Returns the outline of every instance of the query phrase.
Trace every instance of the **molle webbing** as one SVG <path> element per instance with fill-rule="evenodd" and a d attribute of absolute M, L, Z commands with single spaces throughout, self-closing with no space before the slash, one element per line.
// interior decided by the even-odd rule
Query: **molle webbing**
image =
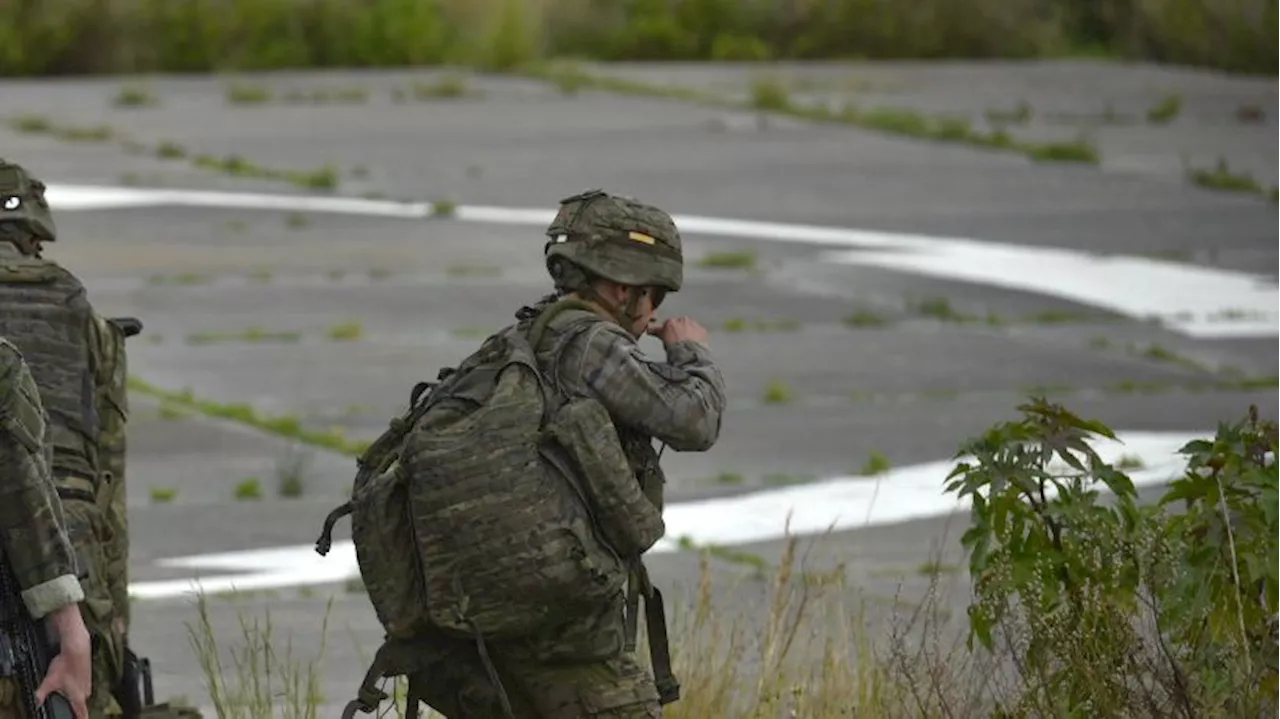
<path fill-rule="evenodd" d="M 53 449 L 55 474 L 68 473 L 89 477 L 97 476 L 94 444 L 98 429 L 95 388 L 89 334 L 92 311 L 82 284 L 68 272 L 55 264 L 32 258 L 6 258 L 0 265 L 0 336 L 5 336 L 24 354 L 41 394 L 41 399 L 50 418 L 50 438 Z"/>

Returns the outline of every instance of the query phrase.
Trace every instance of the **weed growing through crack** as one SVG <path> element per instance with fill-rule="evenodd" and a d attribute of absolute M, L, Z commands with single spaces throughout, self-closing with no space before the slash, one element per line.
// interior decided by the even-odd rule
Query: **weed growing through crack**
<path fill-rule="evenodd" d="M 985 113 L 985 117 L 989 124 L 996 127 L 1001 127 L 1009 125 L 1026 125 L 1031 121 L 1033 113 L 1031 105 L 1022 99 L 1012 110 L 996 109 L 988 109 Z"/>
<path fill-rule="evenodd" d="M 733 251 L 731 252 L 714 252 L 703 256 L 698 262 L 699 267 L 711 269 L 754 269 L 757 261 L 756 253 L 752 251 Z"/>
<path fill-rule="evenodd" d="M 272 93 L 270 89 L 262 85 L 234 82 L 225 87 L 225 98 L 228 103 L 234 105 L 259 105 L 269 102 L 272 98 Z"/>
<path fill-rule="evenodd" d="M 1213 169 L 1199 168 L 1191 168 L 1186 171 L 1190 181 L 1199 186 L 1209 189 L 1225 191 L 1246 192 L 1262 195 L 1273 196 L 1274 192 L 1268 194 L 1268 190 L 1249 173 L 1233 171 L 1225 159 L 1220 157 Z"/>
<path fill-rule="evenodd" d="M 140 85 L 126 85 L 121 87 L 113 98 L 112 103 L 115 107 L 126 108 L 137 108 L 152 107 L 159 104 L 158 98 L 147 88 Z"/>
<path fill-rule="evenodd" d="M 779 78 L 772 76 L 763 76 L 757 78 L 752 82 L 750 100 L 751 107 L 758 110 L 777 111 L 784 111 L 790 108 L 791 102 L 787 88 Z"/>
<path fill-rule="evenodd" d="M 149 489 L 149 497 L 152 503 L 157 504 L 169 503 L 175 500 L 177 495 L 177 490 L 169 487 L 154 487 Z"/>
<path fill-rule="evenodd" d="M 873 450 L 869 455 L 867 460 L 860 469 L 858 473 L 863 476 L 873 476 L 885 473 L 892 469 L 892 465 L 888 458 L 882 453 Z"/>
<path fill-rule="evenodd" d="M 363 328 L 360 322 L 356 321 L 349 321 L 331 326 L 327 332 L 327 336 L 330 340 L 337 341 L 352 341 L 360 339 L 363 334 Z"/>
<path fill-rule="evenodd" d="M 412 96 L 415 100 L 422 101 L 441 99 L 456 99 L 465 97 L 472 93 L 466 76 L 459 74 L 447 74 L 429 82 L 415 82 L 411 88 Z"/>
<path fill-rule="evenodd" d="M 168 141 L 164 141 L 157 146 L 155 152 L 156 156 L 162 159 L 181 159 L 187 156 L 185 148 L 178 144 Z"/>
<path fill-rule="evenodd" d="M 275 465 L 276 493 L 280 498 L 298 498 L 304 495 L 307 485 L 307 479 L 311 462 L 311 455 L 305 452 L 299 447 L 291 443 L 282 457 L 278 458 Z"/>
<path fill-rule="evenodd" d="M 453 265 L 446 268 L 446 274 L 451 277 L 459 278 L 468 277 L 494 277 L 499 276 L 503 273 L 500 267 L 488 265 Z"/>
<path fill-rule="evenodd" d="M 789 385 L 780 380 L 773 380 L 766 385 L 763 396 L 763 402 L 770 404 L 787 404 L 791 402 L 795 399 L 795 393 Z"/>
<path fill-rule="evenodd" d="M 249 477 L 236 484 L 233 493 L 234 498 L 238 501 L 255 501 L 263 498 L 263 494 L 260 479 L 257 477 Z"/>
<path fill-rule="evenodd" d="M 890 320 L 879 314 L 868 310 L 858 310 L 842 318 L 842 323 L 847 326 L 853 328 L 862 328 L 883 327 L 890 324 Z"/>
<path fill-rule="evenodd" d="M 723 327 L 724 331 L 730 333 L 741 333 L 751 331 L 764 333 L 787 332 L 798 331 L 801 327 L 801 323 L 792 319 L 780 319 L 758 318 L 754 320 L 749 320 L 742 318 L 730 318 L 724 322 Z"/>
<path fill-rule="evenodd" d="M 1172 93 L 1165 96 L 1160 102 L 1149 109 L 1146 116 L 1148 123 L 1162 125 L 1170 123 L 1180 115 L 1182 107 L 1182 99 L 1180 94 Z"/>
<path fill-rule="evenodd" d="M 163 389 L 150 384 L 139 378 L 131 376 L 128 381 L 129 391 L 157 398 L 183 410 L 204 415 L 208 417 L 236 422 L 268 433 L 314 446 L 322 447 L 351 456 L 360 455 L 370 444 L 363 440 L 351 440 L 333 432 L 321 432 L 303 427 L 298 417 L 290 415 L 278 416 L 264 415 L 250 405 L 242 403 L 222 403 L 196 397 L 190 389 L 176 391 Z"/>

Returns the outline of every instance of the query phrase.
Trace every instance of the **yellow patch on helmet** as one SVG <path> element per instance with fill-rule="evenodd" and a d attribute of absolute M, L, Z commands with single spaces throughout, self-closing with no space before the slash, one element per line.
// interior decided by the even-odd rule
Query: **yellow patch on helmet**
<path fill-rule="evenodd" d="M 633 231 L 629 233 L 629 239 L 649 245 L 654 245 L 656 241 L 652 236 L 638 232 Z"/>

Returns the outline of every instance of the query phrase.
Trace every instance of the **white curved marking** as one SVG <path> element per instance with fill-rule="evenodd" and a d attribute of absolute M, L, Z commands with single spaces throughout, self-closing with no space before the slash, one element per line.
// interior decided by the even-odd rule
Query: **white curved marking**
<path fill-rule="evenodd" d="M 828 246 L 845 250 L 828 253 L 823 259 L 836 263 L 874 266 L 896 271 L 1048 295 L 1109 310 L 1137 319 L 1160 318 L 1173 330 L 1195 338 L 1280 336 L 1280 291 L 1274 281 L 1264 276 L 1133 256 L 1101 256 L 1072 250 L 1014 245 L 956 238 L 686 215 L 674 217 L 684 233 Z M 329 196 L 280 195 L 184 190 L 107 187 L 57 184 L 48 186 L 48 199 L 57 212 L 168 205 L 333 213 L 400 218 L 426 218 L 432 213 L 430 204 Z M 461 205 L 453 217 L 458 221 L 545 227 L 555 214 L 552 210 Z M 882 252 L 847 251 L 849 247 Z"/>
<path fill-rule="evenodd" d="M 778 540 L 790 534 L 803 535 L 887 525 L 963 511 L 968 504 L 942 492 L 945 478 L 957 462 L 946 460 L 899 468 L 872 480 L 865 477 L 843 477 L 810 484 L 761 491 L 746 495 L 672 504 L 665 509 L 666 536 L 650 550 L 655 554 L 679 550 L 682 536 L 698 545 L 731 545 Z M 186 595 L 201 590 L 207 593 L 269 589 L 342 582 L 360 576 L 352 542 L 335 542 L 327 557 L 316 554 L 313 544 L 174 558 L 158 561 L 158 566 L 204 571 L 237 573 L 186 579 L 134 583 L 130 587 L 130 595 L 144 600 Z M 1106 460 L 1115 463 L 1122 455 L 1141 459 L 1144 469 L 1128 473 L 1137 487 L 1158 485 L 1180 476 L 1186 462 L 1176 451 L 1188 442 L 1213 433 L 1117 432 L 1124 444 L 1102 441 L 1094 449 Z"/>

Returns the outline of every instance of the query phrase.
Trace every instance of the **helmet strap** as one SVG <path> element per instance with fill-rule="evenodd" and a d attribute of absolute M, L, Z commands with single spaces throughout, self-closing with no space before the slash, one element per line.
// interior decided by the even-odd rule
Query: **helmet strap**
<path fill-rule="evenodd" d="M 639 318 L 638 305 L 642 295 L 642 288 L 625 285 L 627 296 L 625 303 L 621 304 L 609 300 L 599 293 L 594 286 L 585 287 L 577 292 L 580 296 L 597 304 L 603 309 L 620 325 L 630 332 L 632 327 Z"/>
<path fill-rule="evenodd" d="M 8 242 L 16 247 L 22 255 L 37 258 L 41 258 L 41 240 L 35 234 L 8 223 L 0 224 L 0 241 Z"/>

